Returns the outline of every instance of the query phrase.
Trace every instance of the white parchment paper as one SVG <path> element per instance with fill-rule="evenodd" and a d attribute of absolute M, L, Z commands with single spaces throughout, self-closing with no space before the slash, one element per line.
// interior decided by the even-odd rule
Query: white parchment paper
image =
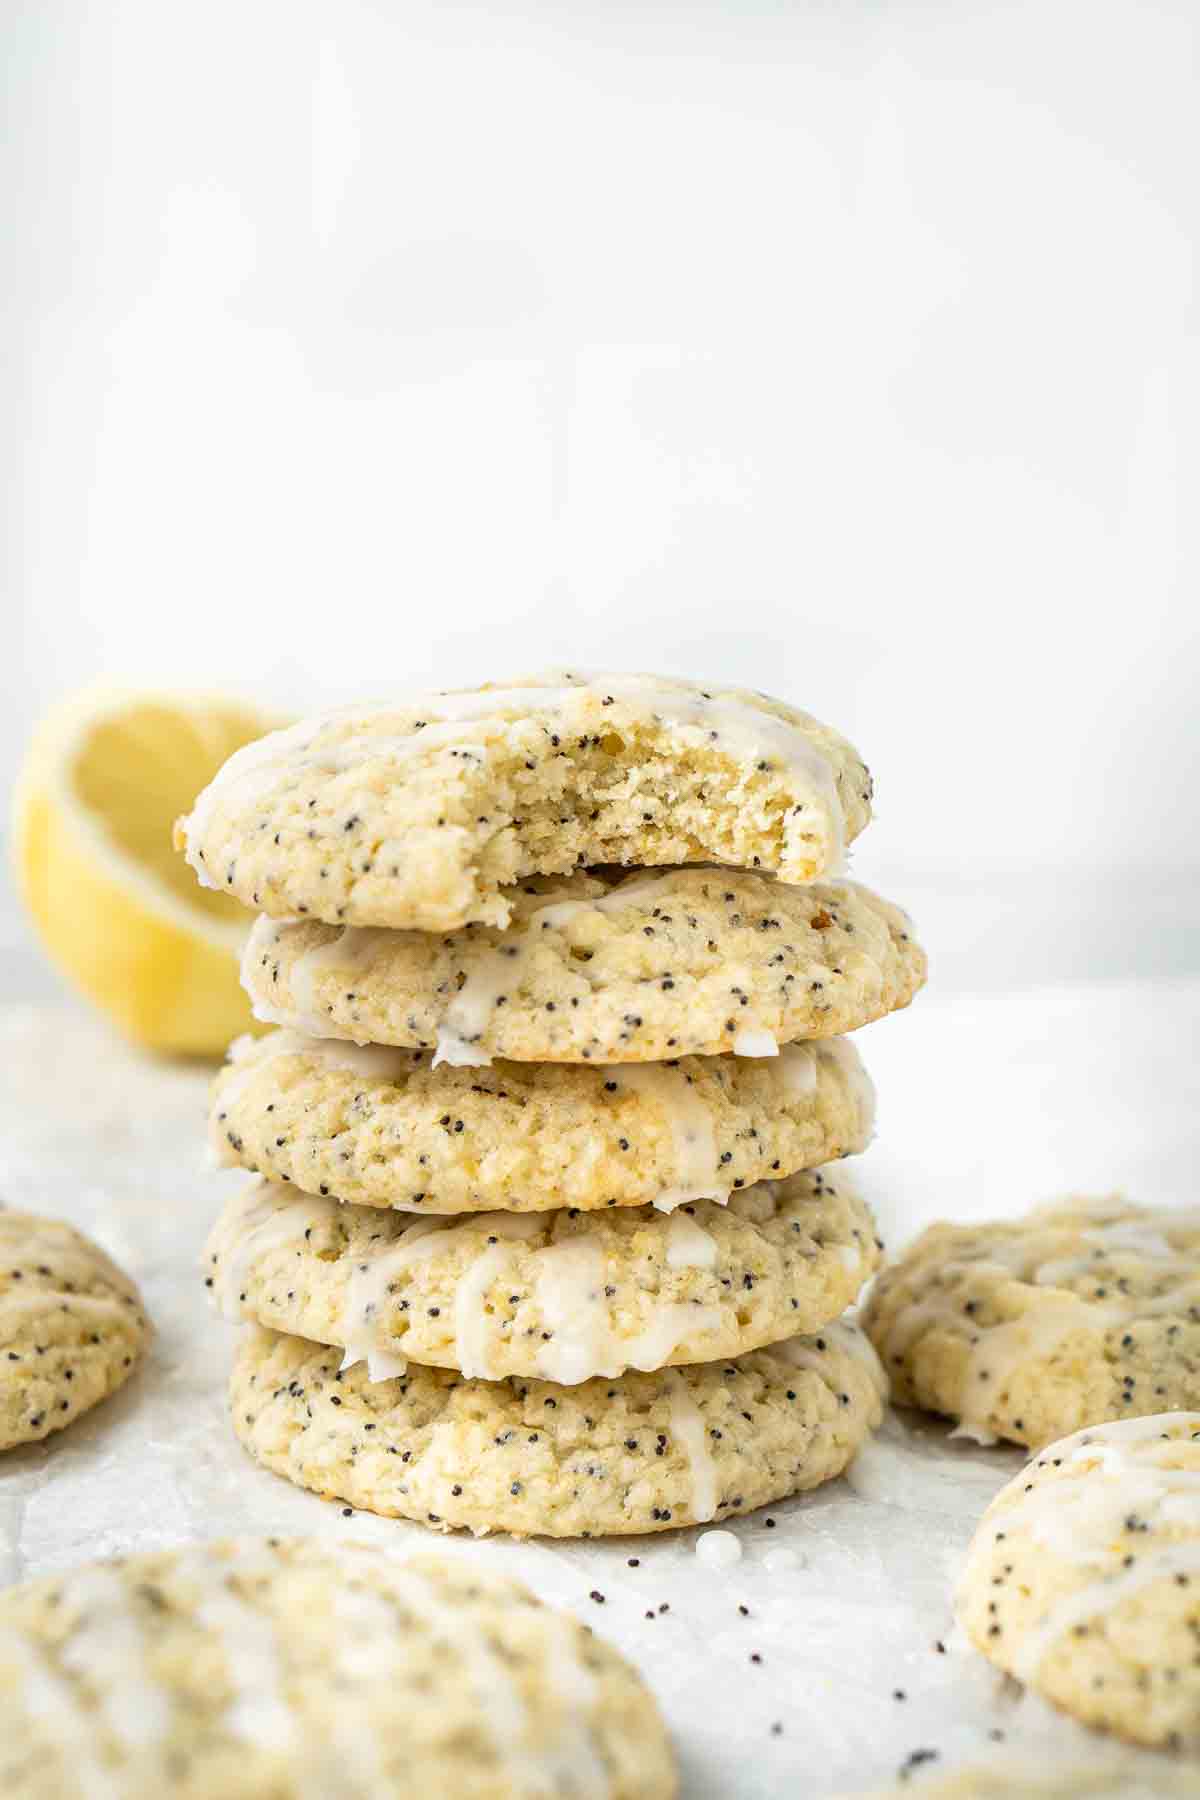
<path fill-rule="evenodd" d="M 420 1527 L 343 1511 L 254 1468 L 231 1436 L 223 1399 L 233 1333 L 209 1312 L 198 1270 L 199 1247 L 234 1177 L 204 1167 L 203 1122 L 207 1070 L 140 1059 L 64 1001 L 0 1009 L 0 1200 L 69 1219 L 96 1237 L 139 1281 L 159 1335 L 145 1368 L 118 1397 L 47 1442 L 0 1458 L 0 1580 L 10 1582 L 93 1558 L 234 1533 L 321 1533 L 469 1557 L 514 1573 L 606 1634 L 638 1664 L 658 1696 L 677 1740 L 687 1797 L 823 1796 L 889 1779 L 915 1750 L 937 1750 L 942 1766 L 1007 1745 L 1072 1759 L 1094 1741 L 995 1674 L 953 1631 L 950 1598 L 955 1569 L 983 1505 L 1020 1464 L 1019 1452 L 952 1443 L 936 1422 L 894 1416 L 847 1481 L 736 1524 L 743 1558 L 727 1571 L 702 1566 L 692 1532 L 588 1545 L 433 1537 Z M 942 1000 L 931 994 L 857 1039 L 880 1090 L 879 1140 L 854 1168 L 894 1245 L 935 1216 L 981 1217 L 1016 1212 L 1058 1193 L 1113 1191 L 1161 1205 L 1194 1201 L 1200 1089 L 1195 1046 L 1200 984 L 1071 987 Z"/>

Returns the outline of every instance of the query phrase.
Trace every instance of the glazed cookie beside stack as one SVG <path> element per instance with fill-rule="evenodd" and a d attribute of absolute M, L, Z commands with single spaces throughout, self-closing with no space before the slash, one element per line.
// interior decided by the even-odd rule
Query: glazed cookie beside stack
<path fill-rule="evenodd" d="M 895 1784 L 864 1794 L 839 1796 L 839 1800 L 949 1800 L 1194 1800 L 1196 1781 L 1194 1771 L 1165 1760 L 1148 1760 L 1144 1753 L 1111 1749 L 1049 1760 L 1024 1752 L 994 1753 L 985 1761 L 944 1768 L 937 1754 L 921 1750 L 901 1770 Z"/>
<path fill-rule="evenodd" d="M 870 778 L 849 745 L 806 715 L 764 697 L 648 677 L 558 677 L 331 716 L 279 734 L 232 759 L 178 830 L 198 873 L 260 909 L 243 967 L 256 1012 L 279 1029 L 236 1045 L 214 1088 L 209 1139 L 218 1161 L 259 1177 L 226 1207 L 205 1251 L 205 1279 L 225 1313 L 248 1322 L 230 1390 L 234 1429 L 256 1460 L 317 1493 L 441 1528 L 582 1537 L 724 1520 L 837 1476 L 881 1415 L 884 1381 L 871 1343 L 842 1317 L 879 1261 L 870 1211 L 832 1164 L 865 1148 L 873 1128 L 874 1092 L 847 1033 L 909 1003 L 925 977 L 924 957 L 902 912 L 835 872 L 843 849 L 869 819 Z"/>
<path fill-rule="evenodd" d="M 1051 1445 L 1006 1486 L 988 1508 L 970 1547 L 959 1594 L 959 1612 L 970 1638 L 991 1660 L 1084 1722 L 1140 1743 L 1195 1751 L 1200 1739 L 1200 1412 L 1176 1412 L 1097 1425 Z"/>
<path fill-rule="evenodd" d="M 81 1568 L 11 1590 L 0 1599 L 0 1790 L 34 1800 L 80 1795 L 145 1800 L 169 1792 L 203 1800 L 219 1793 L 284 1800 L 320 1793 L 360 1800 L 440 1795 L 479 1800 L 514 1794 L 585 1793 L 601 1800 L 669 1800 L 678 1791 L 674 1759 L 658 1709 L 632 1667 L 581 1623 L 544 1606 L 522 1585 L 429 1557 L 402 1563 L 366 1546 L 273 1540 L 192 1546 Z"/>
<path fill-rule="evenodd" d="M 1200 1406 L 1200 1209 L 1151 1210 L 1112 1198 L 1067 1201 L 1038 1209 L 1023 1219 L 978 1225 L 934 1224 L 885 1272 L 874 1288 L 864 1321 L 891 1379 L 894 1399 L 949 1415 L 968 1434 L 988 1443 L 1000 1437 L 1034 1448 L 1091 1423 Z"/>

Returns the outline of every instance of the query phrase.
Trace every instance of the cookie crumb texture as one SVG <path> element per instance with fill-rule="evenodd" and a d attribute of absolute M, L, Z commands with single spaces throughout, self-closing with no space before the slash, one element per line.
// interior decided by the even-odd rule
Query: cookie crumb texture
<path fill-rule="evenodd" d="M 218 1161 L 360 1205 L 440 1213 L 498 1210 L 517 1212 L 657 1204 L 667 1209 L 695 1198 L 724 1198 L 761 1180 L 820 1165 L 865 1148 L 873 1126 L 874 1092 L 854 1048 L 843 1038 L 785 1046 L 776 1058 L 685 1058 L 673 1064 L 616 1067 L 506 1063 L 482 1070 L 433 1066 L 429 1052 L 360 1047 L 281 1032 L 238 1040 L 213 1090 L 209 1138 Z"/>
<path fill-rule="evenodd" d="M 904 912 L 856 884 L 842 881 L 795 889 L 741 870 L 677 869 L 647 874 L 583 873 L 558 880 L 536 877 L 508 895 L 513 917 L 507 932 L 477 925 L 449 935 L 278 921 L 260 916 L 247 943 L 242 978 L 259 1018 L 319 1037 L 436 1049 L 441 1059 L 481 1066 L 498 1057 L 521 1061 L 638 1062 L 728 1052 L 751 1038 L 769 1044 L 844 1034 L 909 1003 L 925 980 L 927 962 Z"/>
<path fill-rule="evenodd" d="M 870 1344 L 854 1327 L 838 1322 L 822 1332 L 721 1362 L 564 1386 L 536 1380 L 481 1381 L 413 1364 L 403 1377 L 371 1384 L 364 1365 L 342 1371 L 340 1352 L 255 1327 L 246 1332 L 235 1362 L 230 1398 L 234 1430 L 254 1459 L 300 1486 L 384 1515 L 409 1517 L 436 1529 L 574 1538 L 655 1531 L 732 1518 L 840 1475 L 881 1417 L 885 1383 Z"/>
<path fill-rule="evenodd" d="M 0 1210 L 0 1450 L 47 1437 L 110 1395 L 130 1377 L 151 1332 L 136 1285 L 93 1243 L 66 1223 L 22 1212 Z"/>
<path fill-rule="evenodd" d="M 516 1215 L 500 1212 L 418 1221 L 261 1182 L 229 1201 L 205 1249 L 205 1275 L 224 1313 L 347 1350 L 347 1365 L 365 1360 L 371 1379 L 402 1373 L 406 1359 L 492 1380 L 524 1375 L 573 1384 L 593 1377 L 729 1357 L 824 1325 L 842 1314 L 878 1263 L 879 1248 L 870 1211 L 840 1174 L 816 1171 L 757 1186 L 721 1205 L 697 1201 L 668 1216 L 650 1208 Z"/>
<path fill-rule="evenodd" d="M 1200 1741 L 1200 1412 L 1110 1421 L 1050 1445 L 1001 1491 L 984 1515 L 968 1554 L 959 1595 L 959 1613 L 972 1640 L 992 1661 L 1083 1722 L 1142 1744 L 1195 1751 Z"/>
<path fill-rule="evenodd" d="M 879 1276 L 862 1321 L 890 1374 L 894 1402 L 946 1414 L 982 1443 L 1002 1438 L 1034 1448 L 1095 1422 L 1200 1406 L 1200 1207 L 1151 1211 L 1117 1197 L 1101 1200 L 1074 1199 L 1036 1210 L 1022 1220 L 976 1225 L 935 1224 Z"/>
<path fill-rule="evenodd" d="M 532 874 L 563 874 L 589 865 L 713 862 L 769 871 L 794 884 L 813 881 L 837 867 L 843 848 L 870 820 L 871 783 L 865 766 L 846 740 L 808 715 L 763 695 L 643 675 L 584 676 L 556 672 L 474 690 L 430 694 L 390 708 L 346 708 L 273 734 L 233 756 L 176 828 L 176 841 L 202 881 L 273 917 L 310 917 L 331 923 L 450 931 L 471 922 L 506 925 L 511 907 L 502 890 Z"/>
<path fill-rule="evenodd" d="M 75 1795 L 148 1800 L 167 1792 L 200 1799 L 283 1800 L 334 1793 L 356 1800 L 441 1795 L 473 1800 L 567 1792 L 610 1800 L 669 1800 L 678 1790 L 673 1756 L 658 1710 L 634 1669 L 575 1619 L 544 1607 L 523 1585 L 434 1557 L 401 1563 L 373 1546 L 270 1540 L 191 1547 L 89 1566 L 12 1590 L 0 1600 L 0 1790 L 31 1800 L 64 1800 Z"/>

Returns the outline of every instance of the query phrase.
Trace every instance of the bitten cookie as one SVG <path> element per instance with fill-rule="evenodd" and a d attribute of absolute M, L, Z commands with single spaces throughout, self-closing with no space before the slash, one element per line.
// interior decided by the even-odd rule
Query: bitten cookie
<path fill-rule="evenodd" d="M 307 1039 L 283 1031 L 237 1041 L 213 1091 L 209 1138 L 218 1160 L 360 1205 L 442 1213 L 500 1209 L 513 1212 L 653 1204 L 665 1210 L 702 1196 L 721 1200 L 761 1179 L 828 1162 L 866 1147 L 873 1124 L 873 1090 L 854 1049 L 842 1038 L 786 1046 L 773 1059 L 685 1058 L 669 1065 L 542 1065 L 504 1063 L 485 1070 L 433 1068 L 430 1053 Z"/>
<path fill-rule="evenodd" d="M 360 1800 L 441 1795 L 473 1800 L 568 1792 L 612 1800 L 670 1800 L 677 1790 L 673 1755 L 656 1705 L 632 1667 L 575 1619 L 544 1607 L 525 1587 L 462 1562 L 422 1557 L 403 1564 L 375 1547 L 276 1539 L 193 1546 L 87 1566 L 12 1590 L 0 1599 L 0 1790 L 32 1800 L 154 1800 L 168 1792 L 195 1799 L 294 1800 L 323 1793 Z"/>
<path fill-rule="evenodd" d="M 1200 1412 L 1123 1420 L 1091 1427 L 1048 1447 L 997 1495 L 981 1521 L 966 1561 L 959 1594 L 959 1613 L 972 1640 L 991 1660 L 1082 1721 L 1142 1744 L 1196 1749 L 1200 1740 Z"/>
<path fill-rule="evenodd" d="M 436 1528 L 575 1538 L 652 1531 L 729 1518 L 838 1476 L 880 1420 L 885 1382 L 870 1343 L 851 1326 L 837 1322 L 816 1336 L 800 1337 L 726 1361 L 566 1386 L 536 1380 L 478 1381 L 414 1364 L 403 1377 L 371 1384 L 364 1365 L 341 1372 L 339 1351 L 254 1327 L 247 1331 L 236 1359 L 229 1396 L 235 1432 L 254 1459 L 298 1485 L 381 1514 L 412 1518 Z"/>
<path fill-rule="evenodd" d="M 228 1203 L 207 1244 L 203 1267 L 224 1313 L 346 1349 L 346 1367 L 365 1360 L 371 1380 L 403 1374 L 408 1359 L 491 1380 L 517 1375 L 573 1384 L 598 1376 L 729 1357 L 825 1324 L 843 1313 L 876 1265 L 880 1253 L 870 1213 L 847 1182 L 817 1170 L 748 1189 L 723 1206 L 698 1201 L 667 1216 L 652 1208 L 619 1208 L 601 1212 L 487 1213 L 416 1220 L 297 1193 L 293 1188 L 259 1182 Z"/>
<path fill-rule="evenodd" d="M 146 1345 L 150 1330 L 136 1286 L 95 1244 L 65 1223 L 22 1212 L 0 1210 L 0 1449 L 47 1437 L 107 1397 L 126 1381 Z"/>
<path fill-rule="evenodd" d="M 925 1407 L 958 1420 L 964 1432 L 986 1443 L 998 1437 L 1035 1447 L 1091 1422 L 1200 1405 L 1200 1209 L 1149 1211 L 1119 1200 L 1072 1200 L 1036 1210 L 1022 1220 L 977 1225 L 935 1224 L 879 1276 L 862 1321 L 889 1371 L 896 1403 Z"/>
<path fill-rule="evenodd" d="M 516 686 L 433 693 L 381 707 L 349 707 L 272 734 L 234 754 L 176 829 L 176 840 L 202 881 L 274 917 L 309 916 L 335 924 L 450 930 L 474 921 L 504 926 L 511 913 L 503 888 L 534 874 L 563 874 L 593 864 L 678 864 L 701 861 L 768 870 L 790 883 L 813 881 L 837 866 L 843 846 L 869 822 L 871 787 L 867 769 L 844 738 L 804 713 L 763 695 L 649 675 L 582 676 L 557 672 L 528 678 Z"/>
<path fill-rule="evenodd" d="M 509 930 L 475 926 L 450 935 L 258 919 L 243 960 L 243 981 L 258 1017 L 317 1037 L 435 1049 L 438 1062 L 484 1067 L 496 1057 L 519 1061 L 643 1062 L 694 1054 L 772 1055 L 780 1042 L 843 1034 L 907 1004 L 925 980 L 926 962 L 906 914 L 848 881 L 793 888 L 745 871 L 682 868 L 648 874 L 615 872 L 533 880 L 512 892 Z"/>

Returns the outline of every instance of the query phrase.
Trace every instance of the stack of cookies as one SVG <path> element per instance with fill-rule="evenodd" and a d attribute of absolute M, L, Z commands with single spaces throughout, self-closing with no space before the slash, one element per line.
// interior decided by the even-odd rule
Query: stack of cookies
<path fill-rule="evenodd" d="M 585 1537 L 721 1521 L 838 1475 L 880 1417 L 883 1381 L 871 1345 L 842 1316 L 878 1262 L 870 1211 L 832 1164 L 868 1143 L 874 1094 L 848 1032 L 907 1003 L 924 979 L 924 958 L 901 911 L 837 875 L 845 845 L 869 820 L 870 778 L 854 750 L 830 728 L 767 697 L 647 676 L 558 676 L 325 715 L 267 738 L 232 757 L 176 834 L 199 876 L 260 911 L 246 950 L 243 979 L 270 1034 L 238 1041 L 214 1088 L 210 1138 L 219 1159 L 259 1178 L 225 1209 L 206 1250 L 206 1277 L 226 1312 L 253 1322 L 238 1352 L 231 1399 L 235 1431 L 258 1462 L 326 1496 L 440 1527 Z"/>

